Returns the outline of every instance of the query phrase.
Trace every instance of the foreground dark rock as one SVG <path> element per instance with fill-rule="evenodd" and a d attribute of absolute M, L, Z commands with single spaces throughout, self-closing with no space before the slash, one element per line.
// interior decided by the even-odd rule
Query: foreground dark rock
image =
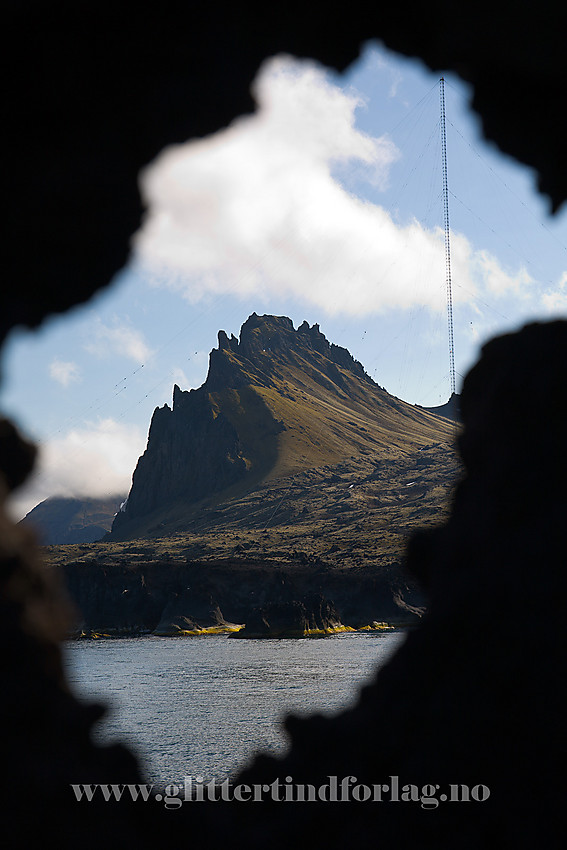
<path fill-rule="evenodd" d="M 317 789 L 350 776 L 357 787 L 416 788 L 415 802 L 387 802 L 350 809 L 284 806 L 268 798 L 262 806 L 244 806 L 236 802 L 190 803 L 177 812 L 175 824 L 160 801 L 120 808 L 113 835 L 152 847 L 158 837 L 180 835 L 190 827 L 193 837 L 214 835 L 221 841 L 238 834 L 252 847 L 264 846 L 266 834 L 277 849 L 299 842 L 307 829 L 316 829 L 321 842 L 367 842 L 378 834 L 384 846 L 438 848 L 556 847 L 564 829 L 563 800 L 557 781 L 567 753 L 565 693 L 558 683 L 567 647 L 564 521 L 567 511 L 564 483 L 567 470 L 564 424 L 567 418 L 567 322 L 532 326 L 486 345 L 481 361 L 465 380 L 462 398 L 464 430 L 459 442 L 466 473 L 457 490 L 449 520 L 440 527 L 412 536 L 406 562 L 428 596 L 428 612 L 372 683 L 364 687 L 354 708 L 335 716 L 289 717 L 285 723 L 291 747 L 283 759 L 260 755 L 233 780 L 237 786 L 270 788 L 292 776 L 294 786 Z M 66 727 L 46 744 L 31 707 L 20 713 L 21 722 L 12 727 L 7 753 L 14 766 L 28 749 L 32 729 L 33 757 L 21 768 L 36 772 L 38 752 L 56 760 L 63 770 L 42 797 L 45 821 L 62 826 L 69 821 L 96 832 L 97 805 L 75 803 L 68 782 L 140 782 L 136 764 L 123 749 L 99 750 L 87 738 L 96 715 L 79 706 L 66 689 L 58 653 L 34 653 L 35 637 L 30 633 L 29 667 L 9 664 L 10 700 L 29 693 L 27 670 L 34 669 L 37 683 L 52 682 L 53 696 L 67 719 Z M 16 629 L 22 607 L 53 604 L 52 641 L 58 635 L 60 609 L 48 574 L 39 582 L 10 584 L 13 615 L 2 620 L 3 629 Z M 466 802 L 443 802 L 441 795 L 467 787 L 474 796 Z M 34 706 L 46 698 L 38 692 Z M 526 787 L 531 792 L 526 813 Z M 435 802 L 422 807 L 422 798 Z"/>
<path fill-rule="evenodd" d="M 234 780 L 238 784 L 285 787 L 286 776 L 316 789 L 329 782 L 329 777 L 355 777 L 353 784 L 392 786 L 392 777 L 399 777 L 399 787 L 426 788 L 433 784 L 435 798 L 457 784 L 480 790 L 484 802 L 439 802 L 438 807 L 396 802 L 358 808 L 347 816 L 335 807 L 296 811 L 291 822 L 283 806 L 270 803 L 251 813 L 250 807 L 226 811 L 227 826 L 253 836 L 269 829 L 279 848 L 298 840 L 308 826 L 316 828 L 320 842 L 359 843 L 377 834 L 381 846 L 435 848 L 557 847 L 566 824 L 557 784 L 567 752 L 565 691 L 557 680 L 567 650 L 565 544 L 567 449 L 564 438 L 567 415 L 567 322 L 530 326 L 520 333 L 497 339 L 485 346 L 481 360 L 465 380 L 462 398 L 464 429 L 459 445 L 467 472 L 458 489 L 449 521 L 438 529 L 414 535 L 410 542 L 406 563 L 428 593 L 429 609 L 418 629 L 409 632 L 404 644 L 361 695 L 356 707 L 335 717 L 287 718 L 290 752 L 282 759 L 260 756 Z"/>
<path fill-rule="evenodd" d="M 101 706 L 80 704 L 67 682 L 60 648 L 73 619 L 67 596 L 53 571 L 45 568 L 34 534 L 22 524 L 16 525 L 8 519 L 4 503 L 16 476 L 9 479 L 3 474 L 0 478 L 0 498 L 2 505 L 0 516 L 0 634 L 3 687 L 0 716 L 3 732 L 0 795 L 4 825 L 3 840 L 6 847 L 27 847 L 37 837 L 39 824 L 53 832 L 60 846 L 73 846 L 84 831 L 125 845 L 136 835 L 143 841 L 144 829 L 137 814 L 123 806 L 116 824 L 110 813 L 107 830 L 100 830 L 101 812 L 96 804 L 88 811 L 74 814 L 69 806 L 69 782 L 105 781 L 111 775 L 119 782 L 141 782 L 143 773 L 135 757 L 122 744 L 99 748 L 92 741 L 92 727 L 104 712 Z M 0 455 L 9 458 L 8 469 L 19 456 L 21 472 L 29 467 L 35 450 L 12 429 L 0 422 Z M 34 808 L 34 815 L 23 816 L 30 803 Z M 25 790 L 26 802 L 16 789 Z"/>

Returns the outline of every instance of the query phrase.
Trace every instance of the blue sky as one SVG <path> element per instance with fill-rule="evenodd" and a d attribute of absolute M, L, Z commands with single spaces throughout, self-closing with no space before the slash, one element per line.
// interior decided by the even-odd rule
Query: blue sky
<path fill-rule="evenodd" d="M 137 458 L 143 452 L 153 408 L 170 402 L 174 382 L 185 389 L 199 386 L 206 377 L 209 351 L 216 346 L 218 329 L 236 334 L 251 312 L 288 315 L 296 325 L 317 322 L 330 341 L 348 348 L 377 382 L 393 394 L 414 404 L 435 405 L 446 401 L 450 392 L 447 330 L 439 108 L 439 75 L 371 43 L 344 76 L 290 56 L 270 59 L 259 70 L 254 89 L 258 110 L 211 137 L 166 149 L 139 177 L 147 214 L 133 241 L 131 263 L 117 274 L 109 291 L 64 316 L 48 320 L 38 332 L 14 331 L 4 351 L 1 406 L 40 447 L 40 461 L 33 479 L 13 499 L 13 512 L 19 517 L 48 495 L 106 495 L 128 491 Z M 460 80 L 445 74 L 449 189 L 457 387 L 486 339 L 532 320 L 567 314 L 567 209 L 550 218 L 546 200 L 537 195 L 534 174 L 483 141 L 477 120 L 468 109 L 469 92 Z"/>

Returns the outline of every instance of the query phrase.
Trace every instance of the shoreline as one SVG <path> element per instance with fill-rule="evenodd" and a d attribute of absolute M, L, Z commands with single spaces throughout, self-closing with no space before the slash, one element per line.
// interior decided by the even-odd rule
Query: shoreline
<path fill-rule="evenodd" d="M 244 630 L 245 625 L 204 627 L 199 629 L 180 629 L 176 632 L 154 631 L 139 629 L 125 629 L 87 630 L 69 634 L 65 640 L 70 641 L 99 640 L 113 640 L 117 639 L 157 637 L 164 638 L 179 638 L 202 637 L 225 635 L 231 638 L 237 638 L 241 640 L 272 639 L 303 639 L 307 638 L 318 639 L 346 633 L 356 633 L 367 634 L 372 632 L 379 633 L 405 630 L 416 624 L 404 623 L 395 624 L 382 622 L 375 622 L 359 627 L 340 625 L 324 629 L 285 630 L 262 633 L 257 632 L 246 634 L 238 634 Z"/>

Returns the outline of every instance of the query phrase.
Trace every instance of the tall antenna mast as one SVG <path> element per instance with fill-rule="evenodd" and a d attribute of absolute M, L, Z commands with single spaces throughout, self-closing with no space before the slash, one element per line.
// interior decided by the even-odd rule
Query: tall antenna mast
<path fill-rule="evenodd" d="M 454 350 L 452 285 L 451 270 L 450 234 L 449 211 L 448 184 L 447 156 L 445 110 L 444 77 L 440 77 L 440 84 L 441 134 L 442 154 L 443 203 L 444 213 L 445 252 L 446 270 L 446 283 L 449 349 L 450 378 L 451 396 L 455 393 L 456 384 L 455 377 Z"/>

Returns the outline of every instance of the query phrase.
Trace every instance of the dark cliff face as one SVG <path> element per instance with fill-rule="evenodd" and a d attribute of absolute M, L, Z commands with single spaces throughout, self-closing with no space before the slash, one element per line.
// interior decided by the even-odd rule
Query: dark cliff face
<path fill-rule="evenodd" d="M 174 635 L 189 629 L 204 630 L 215 626 L 230 632 L 230 625 L 247 625 L 241 637 L 264 637 L 313 629 L 324 629 L 340 624 L 357 630 L 378 621 L 398 625 L 416 624 L 423 613 L 423 598 L 405 585 L 398 564 L 378 574 L 367 571 L 357 571 L 356 580 L 348 569 L 335 568 L 317 559 L 303 563 L 299 558 L 285 562 L 265 557 L 237 557 L 214 561 L 194 561 L 152 560 L 151 556 L 135 555 L 144 548 L 134 546 L 121 562 L 100 559 L 72 562 L 56 568 L 63 576 L 75 609 L 71 632 L 98 633 L 117 635 L 143 634 Z"/>
<path fill-rule="evenodd" d="M 450 437 L 450 430 L 441 420 L 395 399 L 376 384 L 345 348 L 329 343 L 316 324 L 303 323 L 296 330 L 288 317 L 260 316 L 253 313 L 242 327 L 239 339 L 220 330 L 217 348 L 211 352 L 207 379 L 199 389 L 187 391 L 174 387 L 172 409 L 167 404 L 155 410 L 150 427 L 147 448 L 136 467 L 128 500 L 114 521 L 109 540 L 123 540 L 142 535 L 158 533 L 174 514 L 182 514 L 186 507 L 206 499 L 224 497 L 255 486 L 267 476 L 295 474 L 299 470 L 333 464 L 348 457 L 401 448 L 412 449 Z"/>
<path fill-rule="evenodd" d="M 240 344 L 234 337 L 230 341 L 223 331 L 219 332 L 219 348 L 211 351 L 208 378 L 199 389 L 184 391 L 174 385 L 172 409 L 167 404 L 154 411 L 149 431 L 147 449 L 137 463 L 128 500 L 115 520 L 112 531 L 114 540 L 127 535 L 130 523 L 178 500 L 192 503 L 224 490 L 246 479 L 254 480 L 271 466 L 275 458 L 275 440 L 282 427 L 261 397 L 251 389 L 251 383 L 270 384 L 265 362 L 258 365 L 260 347 L 272 343 L 281 353 L 294 331 L 290 321 L 270 317 L 262 326 L 263 335 L 254 333 L 248 326 L 251 320 L 243 326 Z M 289 323 L 291 334 L 285 339 L 285 322 Z"/>
<path fill-rule="evenodd" d="M 147 447 L 134 472 L 132 488 L 125 507 L 119 514 L 115 523 L 119 529 L 121 519 L 148 514 L 156 507 L 178 496 L 183 496 L 192 501 L 230 485 L 246 474 L 246 462 L 243 455 L 243 447 L 238 434 L 225 415 L 217 410 L 205 387 L 183 394 L 176 385 L 174 392 L 174 402 L 172 410 L 166 405 L 155 410 L 150 427 Z"/>

